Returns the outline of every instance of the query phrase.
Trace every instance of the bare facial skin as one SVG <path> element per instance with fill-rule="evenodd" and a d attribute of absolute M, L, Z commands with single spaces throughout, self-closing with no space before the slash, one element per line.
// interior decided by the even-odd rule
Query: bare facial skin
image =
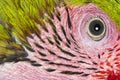
<path fill-rule="evenodd" d="M 41 34 L 40 33 L 41 39 L 36 35 L 32 34 L 33 38 L 27 37 L 28 41 L 32 47 L 35 51 L 36 52 L 30 52 L 30 51 L 26 49 L 26 52 L 28 52 L 28 57 L 31 61 L 35 61 L 37 62 L 31 65 L 29 62 L 25 61 L 21 61 L 16 63 L 11 62 L 0 65 L 0 80 L 111 80 L 113 76 L 114 78 L 119 79 L 120 71 L 119 73 L 120 67 L 119 60 L 120 55 L 119 50 L 120 52 L 120 47 L 119 43 L 120 41 L 119 37 L 119 33 L 116 28 L 116 24 L 110 20 L 109 16 L 93 4 L 88 4 L 86 5 L 77 7 L 75 6 L 68 7 L 67 10 L 65 7 L 57 8 L 55 9 L 58 9 L 60 13 L 60 19 L 54 15 L 54 19 L 51 19 L 47 22 L 46 20 L 45 22 L 48 32 L 41 28 L 40 30 Z M 94 33 L 90 33 L 89 29 L 91 21 L 96 21 L 94 20 L 98 20 L 98 22 L 93 23 L 99 26 L 95 26 L 96 31 Z M 101 35 L 94 35 L 97 31 L 99 29 L 102 31 L 101 26 L 98 25 L 102 23 L 103 25 L 104 30 L 105 31 L 97 33 Z M 39 27 L 41 25 L 37 24 L 35 24 Z"/>

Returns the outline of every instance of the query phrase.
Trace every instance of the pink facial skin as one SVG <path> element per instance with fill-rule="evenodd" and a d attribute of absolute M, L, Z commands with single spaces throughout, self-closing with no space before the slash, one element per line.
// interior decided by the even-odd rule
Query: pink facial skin
<path fill-rule="evenodd" d="M 70 30 L 70 25 L 68 21 L 68 14 L 65 8 L 63 7 L 59 8 L 55 8 L 60 11 L 61 18 L 60 22 L 56 16 L 54 16 L 54 19 L 51 19 L 55 26 L 56 26 L 56 30 L 60 37 L 61 37 L 62 41 L 59 41 L 59 47 L 73 54 L 73 55 L 66 54 L 60 50 L 57 46 L 58 44 L 55 40 L 53 36 L 54 34 L 56 35 L 52 28 L 50 24 L 46 22 L 45 23 L 49 32 L 47 32 L 41 28 L 40 28 L 41 34 L 41 38 L 46 42 L 44 43 L 42 42 L 37 35 L 33 34 L 30 34 L 34 37 L 32 39 L 28 37 L 28 41 L 32 47 L 35 51 L 34 53 L 31 52 L 25 48 L 28 53 L 28 58 L 32 60 L 37 61 L 37 63 L 43 65 L 41 66 L 33 66 L 28 62 L 7 63 L 1 65 L 0 68 L 0 80 L 120 80 L 120 52 L 120 44 L 119 46 L 120 38 L 119 33 L 114 22 L 110 20 L 109 16 L 93 4 L 89 4 L 82 6 L 78 7 L 74 6 L 68 8 L 70 18 L 72 26 Z M 103 20 L 106 26 L 106 31 L 105 35 L 101 40 L 97 41 L 93 40 L 88 34 L 86 29 L 86 25 L 92 18 L 99 18 Z M 63 71 L 67 71 L 78 72 L 78 73 L 67 74 L 61 73 Z M 64 33 L 63 33 L 61 25 L 62 26 L 63 26 L 65 30 L 67 38 L 70 40 L 70 44 L 67 40 Z M 48 36 L 53 42 L 53 44 L 50 44 L 48 40 Z M 46 69 L 55 69 L 55 71 L 48 72 Z M 44 49 L 41 48 L 35 45 L 35 43 L 41 45 Z M 41 52 L 45 54 L 47 56 L 42 56 L 38 53 Z M 67 59 L 69 59 L 68 60 L 58 57 L 59 56 L 63 57 Z M 46 59 L 50 61 L 44 61 L 40 59 Z M 55 64 L 50 64 L 50 62 L 57 63 Z M 50 51 L 54 52 L 55 54 L 50 53 Z M 71 33 L 74 38 L 74 40 L 71 36 Z M 65 64 L 69 65 L 71 66 L 65 66 Z M 67 43 L 70 47 L 66 46 Z M 41 27 L 40 26 L 38 23 L 38 27 Z M 60 64 L 61 65 L 56 65 L 56 64 Z"/>

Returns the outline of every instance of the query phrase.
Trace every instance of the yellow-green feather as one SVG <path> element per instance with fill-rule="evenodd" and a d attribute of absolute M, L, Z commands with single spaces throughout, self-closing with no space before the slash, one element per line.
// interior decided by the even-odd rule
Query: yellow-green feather
<path fill-rule="evenodd" d="M 12 28 L 12 34 L 16 36 L 17 36 L 17 37 L 21 42 L 23 44 L 28 46 L 29 45 L 27 41 L 26 37 L 29 36 L 33 33 L 35 33 L 39 35 L 40 33 L 36 24 L 39 22 L 39 24 L 40 24 L 44 27 L 43 21 L 44 15 L 45 13 L 52 17 L 52 12 L 56 3 L 57 3 L 57 0 L 30 0 L 1 0 L 0 3 L 0 19 L 4 20 L 5 23 Z"/>
<path fill-rule="evenodd" d="M 52 19 L 52 13 L 54 9 L 54 6 L 57 4 L 58 0 L 26 0 L 1 0 L 0 3 L 0 35 L 0 60 L 5 61 L 9 56 L 20 53 L 24 53 L 23 45 L 29 48 L 30 49 L 31 47 L 28 42 L 27 40 L 27 36 L 31 36 L 32 33 L 39 35 L 40 33 L 40 32 L 37 25 L 38 23 L 44 27 L 44 25 L 43 21 L 45 13 L 51 17 Z M 19 42 L 20 41 L 21 44 L 19 44 L 15 39 L 17 38 Z"/>

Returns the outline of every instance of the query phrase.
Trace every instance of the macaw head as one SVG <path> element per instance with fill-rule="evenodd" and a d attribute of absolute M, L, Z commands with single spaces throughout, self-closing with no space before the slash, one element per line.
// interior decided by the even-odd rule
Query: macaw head
<path fill-rule="evenodd" d="M 120 24 L 119 15 L 120 1 L 118 0 L 113 1 L 113 0 L 108 1 L 90 0 L 46 0 L 34 0 L 36 1 L 28 0 L 24 1 L 16 0 L 17 1 L 9 0 L 5 1 L 1 0 L 0 5 L 0 64 L 0 79 L 3 80 L 61 80 L 120 80 L 120 39 L 119 28 Z"/>

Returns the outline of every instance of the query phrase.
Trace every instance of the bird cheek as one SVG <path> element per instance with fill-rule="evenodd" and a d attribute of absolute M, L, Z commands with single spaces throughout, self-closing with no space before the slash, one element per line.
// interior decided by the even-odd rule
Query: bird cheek
<path fill-rule="evenodd" d="M 79 34 L 76 37 L 77 42 L 80 46 L 81 44 L 81 47 L 86 48 L 87 51 L 88 49 L 89 48 L 93 48 L 89 50 L 97 51 L 96 50 L 96 49 L 99 50 L 107 48 L 111 46 L 111 47 L 115 44 L 118 37 L 118 32 L 116 28 L 116 26 L 110 19 L 108 15 L 103 12 L 97 7 L 93 4 L 89 4 L 82 7 L 79 7 L 74 10 L 75 11 L 70 13 L 72 13 L 72 20 L 73 22 L 71 23 L 75 24 L 73 26 L 73 33 L 74 35 Z M 96 18 L 102 20 L 104 22 L 106 29 L 106 31 L 103 37 L 104 38 L 102 38 L 99 40 L 95 40 L 91 38 L 88 34 L 87 27 L 86 27 L 88 23 L 91 19 L 93 19 Z M 77 16 L 79 17 L 76 17 Z"/>

